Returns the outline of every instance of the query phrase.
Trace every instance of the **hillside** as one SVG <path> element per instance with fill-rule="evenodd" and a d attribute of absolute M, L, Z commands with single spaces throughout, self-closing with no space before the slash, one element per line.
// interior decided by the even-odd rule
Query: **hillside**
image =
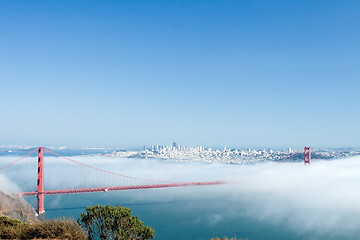
<path fill-rule="evenodd" d="M 38 223 L 39 221 L 36 216 L 36 212 L 34 208 L 21 197 L 16 196 L 18 195 L 12 194 L 7 194 L 1 191 L 0 192 L 0 214 L 12 219 L 18 219 L 22 221 L 22 222 L 31 223 Z"/>

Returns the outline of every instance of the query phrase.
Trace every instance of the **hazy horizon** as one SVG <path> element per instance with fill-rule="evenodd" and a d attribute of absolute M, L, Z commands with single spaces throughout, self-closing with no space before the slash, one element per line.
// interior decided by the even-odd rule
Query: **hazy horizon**
<path fill-rule="evenodd" d="M 127 146 L 129 147 L 121 146 L 80 146 L 76 146 L 54 145 L 49 146 L 26 144 L 5 144 L 1 143 L 0 148 L 32 148 L 41 147 L 59 149 L 95 149 L 93 150 L 100 149 L 111 149 L 126 150 L 130 151 L 135 150 L 143 150 L 144 147 L 149 147 L 158 145 L 161 146 L 172 146 L 174 142 L 170 142 L 165 144 L 154 143 L 156 144 L 147 145 Z M 305 146 L 235 146 L 237 145 L 232 146 L 224 146 L 226 145 L 221 146 L 209 145 L 210 146 L 202 145 L 192 145 L 182 144 L 175 142 L 179 145 L 185 147 L 197 147 L 201 146 L 205 148 L 218 149 L 222 149 L 225 147 L 228 149 L 247 150 L 249 149 L 254 150 L 264 150 L 262 149 L 269 150 L 267 149 L 276 150 L 288 150 L 290 147 L 292 150 L 296 150 L 303 151 Z M 354 147 L 348 146 L 338 147 L 316 146 L 310 146 L 312 149 L 317 150 L 327 149 L 330 150 L 355 150 L 360 149 L 360 147 Z"/>

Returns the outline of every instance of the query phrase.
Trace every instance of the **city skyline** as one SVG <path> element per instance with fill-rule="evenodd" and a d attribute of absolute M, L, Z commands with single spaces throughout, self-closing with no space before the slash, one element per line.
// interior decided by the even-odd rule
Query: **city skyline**
<path fill-rule="evenodd" d="M 157 143 L 171 143 L 175 140 L 183 145 L 204 146 L 299 148 L 306 146 L 320 148 L 359 147 L 360 115 L 358 110 L 360 83 L 360 34 L 357 28 L 360 21 L 358 13 L 360 1 L 302 1 L 297 2 L 275 1 L 206 1 L 173 1 L 169 2 L 155 1 L 75 1 L 50 2 L 46 1 L 0 1 L 0 22 L 3 36 L 0 40 L 0 76 L 1 80 L 0 97 L 2 116 L 0 120 L 0 144 L 24 144 L 44 146 L 91 146 L 132 148 Z"/>

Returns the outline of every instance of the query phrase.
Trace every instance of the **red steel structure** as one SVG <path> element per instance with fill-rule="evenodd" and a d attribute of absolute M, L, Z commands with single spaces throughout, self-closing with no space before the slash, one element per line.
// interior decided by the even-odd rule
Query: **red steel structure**
<path fill-rule="evenodd" d="M 37 193 L 38 205 L 37 210 L 38 208 L 38 213 L 41 214 L 45 212 L 44 205 L 44 199 L 45 195 L 44 188 L 44 164 L 43 151 L 43 147 L 39 147 L 38 150 L 38 168 L 37 187 Z"/>
<path fill-rule="evenodd" d="M 194 186 L 216 185 L 229 183 L 222 181 L 215 181 L 193 182 L 174 182 L 155 180 L 129 176 L 117 173 L 102 169 L 79 162 L 67 157 L 62 156 L 46 148 L 40 147 L 33 150 L 27 154 L 9 163 L 2 167 L 0 167 L 0 171 L 20 161 L 38 150 L 38 165 L 37 188 L 37 192 L 27 192 L 19 193 L 20 196 L 37 196 L 38 203 L 37 208 L 39 214 L 43 214 L 45 211 L 44 203 L 45 195 L 68 194 L 78 193 L 97 192 L 119 191 L 126 190 L 149 189 Z M 152 184 L 135 185 L 125 186 L 105 187 L 91 188 L 75 189 L 53 190 L 44 190 L 44 151 L 45 151 L 72 162 L 83 166 L 95 170 L 109 174 L 116 175 L 121 177 L 150 182 L 154 182 Z M 304 163 L 310 165 L 311 161 L 311 147 L 305 147 Z M 288 157 L 281 160 L 282 161 L 288 160 L 297 156 L 301 153 L 297 152 Z M 272 167 L 277 165 L 273 164 Z M 279 161 L 274 163 L 281 162 Z"/>
<path fill-rule="evenodd" d="M 75 189 L 59 190 L 55 190 L 45 191 L 44 188 L 44 156 L 43 158 L 44 148 L 39 146 L 38 151 L 38 167 L 37 188 L 37 192 L 27 192 L 19 193 L 20 196 L 37 196 L 38 203 L 37 206 L 38 214 L 41 214 L 45 213 L 45 209 L 44 204 L 45 195 L 66 194 L 78 193 L 97 192 L 119 191 L 124 190 L 148 189 L 163 188 L 180 187 L 193 186 L 216 185 L 223 184 L 226 182 L 218 181 L 196 182 L 174 183 L 169 182 L 164 184 L 157 184 L 126 186 L 109 187 L 93 188 Z M 83 164 L 79 163 L 80 164 L 98 170 L 112 174 L 128 177 L 130 176 L 127 176 L 100 169 Z M 20 160 L 17 160 L 1 168 L 0 170 L 11 165 Z M 73 161 L 75 161 L 65 157 L 63 158 Z M 45 149 L 49 152 L 54 153 L 49 150 Z M 63 157 L 57 153 L 56 155 Z M 133 176 L 129 178 L 134 178 Z"/>
<path fill-rule="evenodd" d="M 126 186 L 110 187 L 92 188 L 78 189 L 60 190 L 44 191 L 44 195 L 68 194 L 77 193 L 98 192 L 118 191 L 125 190 L 151 189 L 158 188 L 182 187 L 189 186 L 217 185 L 222 184 L 226 182 L 218 181 L 211 181 L 207 182 L 196 182 L 176 183 L 162 184 L 150 185 L 146 185 Z M 35 196 L 39 193 L 35 192 L 24 192 L 20 194 L 22 195 L 20 196 Z"/>
<path fill-rule="evenodd" d="M 305 166 L 306 164 L 310 165 L 311 163 L 311 147 L 305 147 L 304 150 L 304 162 Z"/>

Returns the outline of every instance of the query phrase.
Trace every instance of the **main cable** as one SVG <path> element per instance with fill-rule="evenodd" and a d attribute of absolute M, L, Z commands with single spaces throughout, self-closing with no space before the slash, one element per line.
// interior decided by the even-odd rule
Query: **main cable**
<path fill-rule="evenodd" d="M 30 155 L 39 149 L 40 148 L 37 148 L 35 149 L 23 156 L 7 164 L 2 167 L 0 167 L 0 171 L 16 163 L 17 162 L 21 161 L 22 160 Z"/>
<path fill-rule="evenodd" d="M 131 178 L 131 179 L 148 181 L 155 182 L 171 183 L 175 183 L 176 182 L 158 180 L 147 179 L 135 177 L 125 175 L 117 173 L 116 173 L 106 170 L 91 166 L 77 161 L 67 157 L 61 155 L 50 150 L 46 148 L 43 149 L 48 152 L 63 158 L 67 160 L 75 163 L 92 169 L 110 174 L 127 178 Z"/>

